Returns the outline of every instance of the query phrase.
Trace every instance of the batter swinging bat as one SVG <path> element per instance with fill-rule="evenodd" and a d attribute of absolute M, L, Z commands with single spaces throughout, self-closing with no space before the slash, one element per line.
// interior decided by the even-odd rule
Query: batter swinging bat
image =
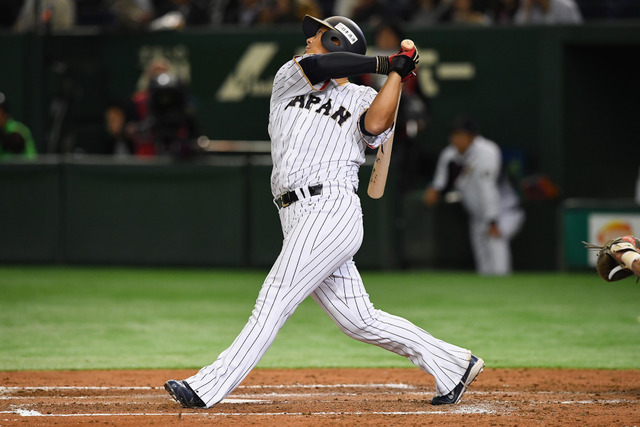
<path fill-rule="evenodd" d="M 374 199 L 379 199 L 383 195 L 387 179 L 391 156 L 395 131 L 394 127 L 394 131 L 386 141 L 379 146 L 368 186 L 367 194 Z M 414 42 L 408 39 L 404 39 L 401 44 L 402 51 L 408 51 L 414 49 Z M 396 121 L 401 97 L 403 84 L 401 82 L 401 87 L 395 112 L 394 121 L 394 126 Z"/>

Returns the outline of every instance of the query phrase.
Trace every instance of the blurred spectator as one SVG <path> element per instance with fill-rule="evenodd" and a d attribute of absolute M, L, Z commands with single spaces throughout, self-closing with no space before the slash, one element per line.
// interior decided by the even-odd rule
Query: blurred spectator
<path fill-rule="evenodd" d="M 115 26 L 115 16 L 108 3 L 104 0 L 77 0 L 76 5 L 76 22 L 78 26 L 90 26 L 111 27 Z"/>
<path fill-rule="evenodd" d="M 76 4 L 71 0 L 26 0 L 24 3 L 14 26 L 15 30 L 20 32 L 29 31 L 33 31 L 43 26 L 55 30 L 60 30 L 69 29 L 75 26 Z"/>
<path fill-rule="evenodd" d="M 117 29 L 130 30 L 139 30 L 146 29 L 154 16 L 155 10 L 151 0 L 112 0 L 110 7 L 111 12 L 114 14 L 115 20 L 115 25 Z"/>
<path fill-rule="evenodd" d="M 636 0 L 577 0 L 578 5 L 585 20 L 627 20 L 640 18 L 640 1 Z"/>
<path fill-rule="evenodd" d="M 577 5 L 574 0 L 522 0 L 514 18 L 515 24 L 578 24 L 582 23 L 582 15 Z"/>
<path fill-rule="evenodd" d="M 511 260 L 510 241 L 520 229 L 524 220 L 524 211 L 520 208 L 518 198 L 504 171 L 500 149 L 496 143 L 481 136 L 474 121 L 467 117 L 461 116 L 453 121 L 450 130 L 450 143 L 440 154 L 433 182 L 424 194 L 424 200 L 427 205 L 434 205 L 439 201 L 441 194 L 445 194 L 445 200 L 452 202 L 460 200 L 469 215 L 469 228 L 471 244 L 478 273 L 485 275 L 506 275 L 512 271 Z"/>
<path fill-rule="evenodd" d="M 190 101 L 187 88 L 177 76 L 167 73 L 162 73 L 150 81 L 149 88 L 148 109 L 149 113 L 139 130 L 152 139 L 156 154 L 172 155 L 178 157 L 185 157 L 193 154 L 196 145 L 197 129 L 194 104 Z"/>
<path fill-rule="evenodd" d="M 451 0 L 414 0 L 414 4 L 411 8 L 414 12 L 409 15 L 408 20 L 412 23 L 427 26 L 431 26 L 440 22 L 448 11 L 451 5 Z"/>
<path fill-rule="evenodd" d="M 6 160 L 20 158 L 27 159 L 31 159 L 35 158 L 37 154 L 34 140 L 28 127 L 12 118 L 10 112 L 9 103 L 4 93 L 0 92 L 0 160 Z"/>
<path fill-rule="evenodd" d="M 315 0 L 270 0 L 265 6 L 261 13 L 259 20 L 261 24 L 278 24 L 297 23 L 301 22 L 306 14 L 313 16 L 323 16 L 320 7 Z"/>
<path fill-rule="evenodd" d="M 519 0 L 493 0 L 489 11 L 493 24 L 504 25 L 513 24 L 515 15 L 518 9 L 519 5 Z"/>
<path fill-rule="evenodd" d="M 244 26 L 251 26 L 258 23 L 264 7 L 261 0 L 214 0 L 212 11 L 212 19 L 214 24 L 230 24 Z"/>
<path fill-rule="evenodd" d="M 449 9 L 443 16 L 442 21 L 458 25 L 487 25 L 491 24 L 490 18 L 486 15 L 478 10 L 478 7 L 474 4 L 474 0 L 453 0 Z"/>
<path fill-rule="evenodd" d="M 106 150 L 106 154 L 110 154 L 122 156 L 136 153 L 135 134 L 135 125 L 131 124 L 134 118 L 131 102 L 116 100 L 109 103 L 104 111 L 105 127 L 108 137 Z"/>
<path fill-rule="evenodd" d="M 395 20 L 400 20 L 406 22 L 410 17 L 413 12 L 413 0 L 385 0 L 387 10 L 390 14 L 385 17 L 386 20 L 390 19 Z"/>
<path fill-rule="evenodd" d="M 403 86 L 394 137 L 398 143 L 394 145 L 394 152 L 393 161 L 402 165 L 398 185 L 401 191 L 414 190 L 417 182 L 424 182 L 424 167 L 426 154 L 422 148 L 419 138 L 427 128 L 429 121 L 430 101 L 420 88 L 419 77 L 406 80 Z M 376 56 L 390 56 L 400 51 L 400 44 L 405 36 L 398 21 L 386 21 L 376 27 L 374 36 L 375 44 L 366 54 Z M 362 83 L 370 86 L 379 91 L 387 77 L 379 74 L 366 74 L 361 76 Z"/>
<path fill-rule="evenodd" d="M 183 80 L 178 77 L 170 62 L 165 57 L 158 57 L 151 61 L 147 67 L 136 92 L 132 97 L 135 109 L 136 126 L 133 135 L 136 154 L 143 156 L 166 154 L 182 157 L 193 154 L 193 150 L 197 136 L 197 123 L 195 115 L 195 108 Z"/>
<path fill-rule="evenodd" d="M 212 6 L 210 0 L 154 0 L 155 9 L 157 18 L 151 22 L 150 27 L 153 30 L 181 29 L 187 27 L 211 25 L 211 12 Z"/>
<path fill-rule="evenodd" d="M 336 2 L 336 0 L 318 0 L 317 3 L 320 8 L 321 12 L 321 14 L 317 16 L 320 17 L 326 17 L 333 16 L 335 15 L 334 10 L 334 6 Z"/>
<path fill-rule="evenodd" d="M 334 4 L 332 14 L 326 16 L 338 16 L 353 17 L 353 13 L 355 8 L 359 1 L 360 0 L 336 0 Z"/>
<path fill-rule="evenodd" d="M 9 29 L 13 28 L 15 23 L 22 4 L 22 0 L 0 0 L 0 29 Z"/>
<path fill-rule="evenodd" d="M 355 5 L 352 11 L 352 19 L 360 25 L 375 25 L 392 17 L 386 2 L 383 0 L 358 0 Z"/>

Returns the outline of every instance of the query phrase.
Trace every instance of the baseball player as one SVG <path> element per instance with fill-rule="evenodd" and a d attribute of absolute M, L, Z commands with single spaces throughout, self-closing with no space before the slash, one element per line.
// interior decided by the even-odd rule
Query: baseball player
<path fill-rule="evenodd" d="M 362 211 L 357 193 L 359 167 L 365 160 L 365 146 L 377 147 L 390 135 L 402 80 L 410 77 L 418 58 L 416 48 L 387 57 L 365 57 L 366 43 L 362 30 L 352 21 L 343 17 L 330 17 L 324 21 L 307 15 L 302 24 L 307 43 L 304 55 L 295 57 L 284 64 L 275 76 L 270 104 L 269 131 L 272 143 L 273 170 L 271 177 L 271 188 L 278 210 L 284 236 L 282 250 L 264 282 L 249 321 L 230 347 L 221 353 L 215 362 L 183 381 L 169 380 L 165 385 L 166 390 L 184 407 L 211 407 L 223 399 L 240 384 L 269 348 L 281 327 L 305 298 L 311 296 L 346 335 L 363 342 L 373 344 L 406 357 L 421 369 L 435 377 L 437 393 L 431 404 L 453 404 L 458 402 L 468 386 L 483 369 L 484 362 L 467 350 L 437 339 L 407 320 L 375 309 L 371 303 L 353 259 L 363 239 Z M 389 74 L 387 80 L 378 94 L 374 89 L 349 83 L 347 77 L 365 73 Z"/>
<path fill-rule="evenodd" d="M 510 241 L 520 229 L 524 221 L 524 211 L 520 208 L 518 197 L 502 171 L 502 157 L 498 145 L 478 134 L 477 126 L 473 120 L 465 116 L 460 116 L 453 121 L 450 130 L 450 144 L 441 152 L 432 184 L 425 192 L 424 199 L 428 205 L 434 205 L 446 188 L 452 186 L 460 193 L 462 203 L 469 215 L 469 231 L 477 272 L 483 275 L 505 275 L 511 272 L 511 262 Z"/>

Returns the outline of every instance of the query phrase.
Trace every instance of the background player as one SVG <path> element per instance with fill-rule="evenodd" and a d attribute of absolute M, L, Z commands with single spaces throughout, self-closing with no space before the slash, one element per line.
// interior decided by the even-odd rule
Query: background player
<path fill-rule="evenodd" d="M 484 275 L 506 275 L 512 271 L 510 241 L 520 229 L 524 221 L 524 212 L 520 207 L 517 195 L 503 172 L 501 152 L 496 143 L 479 135 L 476 123 L 467 116 L 459 116 L 453 122 L 450 129 L 450 144 L 442 151 L 438 160 L 433 182 L 423 195 L 426 205 L 433 205 L 437 203 L 442 192 L 447 188 L 453 187 L 460 192 L 462 203 L 469 215 L 469 231 L 477 272 Z"/>
<path fill-rule="evenodd" d="M 357 193 L 359 167 L 365 160 L 365 145 L 377 147 L 390 135 L 402 80 L 409 78 L 418 60 L 416 49 L 387 57 L 367 57 L 364 35 L 358 26 L 347 18 L 333 17 L 323 20 L 307 16 L 302 23 L 307 40 L 305 54 L 294 58 L 283 65 L 275 76 L 270 104 L 269 131 L 272 143 L 273 166 L 271 187 L 279 212 L 284 238 L 282 250 L 262 286 L 249 321 L 228 349 L 222 352 L 216 361 L 184 381 L 169 380 L 164 387 L 183 407 L 210 407 L 219 402 L 238 386 L 269 348 L 279 330 L 301 302 L 309 295 L 322 307 L 344 333 L 355 339 L 382 347 L 405 357 L 435 378 L 437 396 L 433 398 L 432 404 L 456 404 L 468 386 L 482 370 L 484 362 L 467 350 L 437 339 L 407 320 L 374 309 L 352 259 L 363 239 L 362 211 Z M 374 89 L 349 83 L 345 77 L 375 72 L 389 76 L 378 94 Z"/>

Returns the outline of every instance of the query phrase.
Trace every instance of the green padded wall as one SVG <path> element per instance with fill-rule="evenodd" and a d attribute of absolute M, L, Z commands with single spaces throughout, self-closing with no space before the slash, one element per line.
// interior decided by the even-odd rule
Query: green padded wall
<path fill-rule="evenodd" d="M 0 260 L 4 262 L 55 262 L 61 258 L 59 229 L 61 220 L 60 168 L 56 162 L 35 164 L 23 163 L 0 164 L 0 193 L 2 197 L 0 204 Z"/>
<path fill-rule="evenodd" d="M 246 178 L 245 166 L 238 164 L 203 165 L 183 164 L 105 164 L 69 163 L 64 165 L 65 221 L 63 229 L 66 262 L 74 263 L 147 264 L 230 266 L 242 266 L 246 264 L 246 227 L 247 201 L 245 195 Z"/>

